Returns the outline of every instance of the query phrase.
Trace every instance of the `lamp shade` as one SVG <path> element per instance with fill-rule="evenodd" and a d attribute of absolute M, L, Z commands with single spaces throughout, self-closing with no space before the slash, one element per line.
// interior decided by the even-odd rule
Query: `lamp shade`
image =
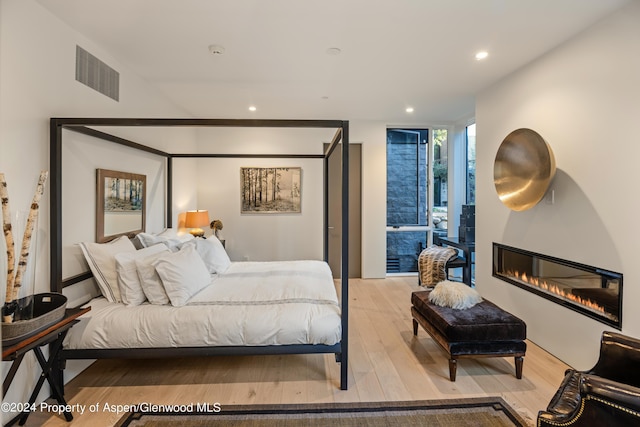
<path fill-rule="evenodd" d="M 210 220 L 209 219 L 209 215 L 207 210 L 195 210 L 191 211 L 187 211 L 185 219 L 185 228 L 198 228 L 209 225 Z"/>

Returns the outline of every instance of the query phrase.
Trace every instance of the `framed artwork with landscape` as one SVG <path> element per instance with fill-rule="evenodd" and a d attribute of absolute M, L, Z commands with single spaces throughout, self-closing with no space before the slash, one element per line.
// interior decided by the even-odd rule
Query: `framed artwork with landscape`
<path fill-rule="evenodd" d="M 282 213 L 301 213 L 301 167 L 241 167 L 241 214 L 255 213 L 260 214 L 265 213 L 269 214 Z"/>
<path fill-rule="evenodd" d="M 132 236 L 145 230 L 146 176 L 138 174 L 102 169 L 97 169 L 96 218 L 96 242 L 101 243 L 107 242 L 123 235 Z"/>

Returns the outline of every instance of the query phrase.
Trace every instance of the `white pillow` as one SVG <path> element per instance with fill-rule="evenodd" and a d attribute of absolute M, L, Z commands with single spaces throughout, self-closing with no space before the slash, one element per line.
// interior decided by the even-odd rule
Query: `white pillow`
<path fill-rule="evenodd" d="M 165 245 L 160 245 L 166 248 L 166 252 L 135 260 L 136 269 L 142 289 L 147 299 L 151 304 L 158 305 L 164 305 L 169 304 L 169 300 L 161 280 L 152 263 L 158 259 L 161 256 L 172 253 Z"/>
<path fill-rule="evenodd" d="M 204 263 L 210 273 L 215 273 L 222 274 L 228 269 L 231 264 L 231 261 L 222 244 L 214 235 L 206 239 L 195 239 L 187 243 L 189 245 L 195 245 L 197 251 Z"/>
<path fill-rule="evenodd" d="M 143 290 L 139 277 L 136 265 L 136 260 L 150 257 L 160 253 L 167 253 L 170 251 L 165 245 L 160 244 L 141 249 L 135 252 L 130 252 L 120 253 L 115 255 L 118 286 L 122 302 L 126 305 L 136 306 L 142 304 L 147 298 Z"/>
<path fill-rule="evenodd" d="M 135 252 L 136 248 L 126 235 L 118 238 L 106 243 L 83 242 L 79 244 L 86 260 L 102 293 L 109 302 L 121 302 L 120 294 L 117 281 L 117 277 L 115 255 L 119 253 L 130 252 Z"/>
<path fill-rule="evenodd" d="M 466 309 L 472 307 L 483 300 L 477 291 L 464 283 L 445 280 L 437 284 L 429 294 L 429 301 L 436 305 L 444 307 L 448 307 L 456 309 Z"/>
<path fill-rule="evenodd" d="M 136 235 L 136 238 L 140 243 L 142 247 L 149 247 L 161 242 L 167 239 L 177 239 L 178 237 L 177 232 L 172 228 L 165 228 L 162 232 L 153 234 L 149 233 L 141 232 Z"/>
<path fill-rule="evenodd" d="M 180 251 L 166 255 L 152 262 L 157 272 L 161 279 L 165 290 L 173 306 L 184 306 L 190 298 L 211 283 L 211 277 L 207 268 L 195 249 L 194 245 L 186 245 Z"/>
<path fill-rule="evenodd" d="M 179 237 L 178 236 L 176 229 L 172 228 L 165 228 L 162 232 L 158 233 L 156 233 L 156 236 L 161 237 L 165 237 L 170 239 L 174 239 Z"/>
<path fill-rule="evenodd" d="M 143 247 L 149 247 L 161 243 L 165 244 L 172 251 L 177 251 L 184 242 L 194 239 L 194 236 L 188 233 L 180 236 L 177 235 L 173 229 L 167 229 L 157 235 L 146 233 L 138 233 L 136 237 Z"/>

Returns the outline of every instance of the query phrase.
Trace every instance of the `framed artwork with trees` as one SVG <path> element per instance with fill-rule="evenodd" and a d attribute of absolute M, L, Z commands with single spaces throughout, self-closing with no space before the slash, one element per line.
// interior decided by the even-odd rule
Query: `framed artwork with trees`
<path fill-rule="evenodd" d="M 145 230 L 146 176 L 138 174 L 102 169 L 97 169 L 96 220 L 96 242 L 101 243 L 107 242 L 117 237 L 124 235 L 132 236 Z"/>
<path fill-rule="evenodd" d="M 241 214 L 258 213 L 301 213 L 301 167 L 241 167 Z"/>

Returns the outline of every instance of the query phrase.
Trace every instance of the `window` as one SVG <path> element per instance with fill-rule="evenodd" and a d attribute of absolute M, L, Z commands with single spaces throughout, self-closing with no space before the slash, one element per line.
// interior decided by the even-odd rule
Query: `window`
<path fill-rule="evenodd" d="M 429 129 L 393 129 L 389 128 L 387 132 L 387 273 L 396 273 L 417 272 L 417 262 L 418 256 L 422 249 L 426 247 L 428 234 L 428 213 L 430 196 L 428 186 L 429 146 Z"/>
<path fill-rule="evenodd" d="M 434 186 L 433 190 L 434 194 L 434 211 L 438 208 L 445 208 L 444 210 L 446 213 L 447 199 L 448 163 L 447 151 L 448 137 L 448 133 L 447 129 L 433 129 L 433 147 L 434 151 L 433 162 L 433 168 Z"/>
<path fill-rule="evenodd" d="M 432 232 L 437 235 L 447 235 L 448 213 L 448 133 L 447 129 L 433 129 L 433 187 Z"/>
<path fill-rule="evenodd" d="M 476 205 L 476 127 L 475 123 L 466 127 L 466 155 L 467 159 L 466 164 L 466 205 Z M 473 252 L 471 262 L 471 277 L 472 283 L 475 283 L 475 252 Z"/>
<path fill-rule="evenodd" d="M 475 205 L 476 181 L 476 125 L 473 124 L 466 127 L 467 162 L 466 185 L 466 204 Z"/>
<path fill-rule="evenodd" d="M 417 272 L 417 262 L 419 253 L 428 245 L 430 232 L 443 234 L 447 234 L 448 184 L 448 132 L 447 128 L 423 129 L 389 128 L 387 132 L 387 273 L 396 273 Z M 432 175 L 431 186 L 429 180 Z"/>
<path fill-rule="evenodd" d="M 388 129 L 387 134 L 387 225 L 393 227 L 416 225 L 426 225 L 427 195 L 426 189 L 427 179 L 427 146 L 428 130 L 400 129 Z"/>
<path fill-rule="evenodd" d="M 433 224 L 433 232 L 446 234 L 448 197 L 447 193 L 448 171 L 448 129 L 433 129 L 431 136 L 428 129 L 407 129 L 389 128 L 387 132 L 387 273 L 417 272 L 417 261 L 419 253 L 427 246 L 429 230 L 428 225 Z M 431 188 L 428 179 L 431 173 L 433 177 Z M 428 162 L 432 159 L 432 165 Z"/>

